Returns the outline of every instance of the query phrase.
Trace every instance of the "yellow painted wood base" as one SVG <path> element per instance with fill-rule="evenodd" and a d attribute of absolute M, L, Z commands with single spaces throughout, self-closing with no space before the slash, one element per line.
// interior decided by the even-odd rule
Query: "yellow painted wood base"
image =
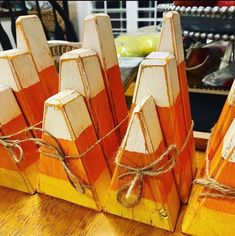
<path fill-rule="evenodd" d="M 31 165 L 23 171 L 19 172 L 6 169 L 0 168 L 0 185 L 9 188 L 28 193 L 33 194 L 35 193 L 37 188 L 38 172 L 38 162 L 35 163 Z"/>
<path fill-rule="evenodd" d="M 235 215 L 230 214 L 216 210 L 207 208 L 203 206 L 203 199 L 199 200 L 198 196 L 202 191 L 203 187 L 196 186 L 191 197 L 190 201 L 185 213 L 182 225 L 182 231 L 187 234 L 191 235 L 206 236 L 214 236 L 219 235 L 230 236 L 235 235 Z"/>
<path fill-rule="evenodd" d="M 126 208 L 117 202 L 116 195 L 117 191 L 109 191 L 105 204 L 104 211 L 116 215 L 130 219 L 164 229 L 171 231 L 174 231 L 175 226 L 179 210 L 179 204 L 178 199 L 172 198 L 175 194 L 173 191 L 177 191 L 173 187 L 170 193 L 169 193 L 167 201 L 170 208 L 164 207 L 159 203 L 151 201 L 147 199 L 141 199 L 138 205 L 132 208 Z"/>
<path fill-rule="evenodd" d="M 109 174 L 107 170 L 105 170 L 100 176 L 94 185 L 92 191 L 88 189 L 86 189 L 86 193 L 82 194 L 76 191 L 75 189 L 68 181 L 59 179 L 40 173 L 39 174 L 38 192 L 42 193 L 58 198 L 63 199 L 76 204 L 93 209 L 98 211 L 102 211 L 102 206 L 104 202 L 106 193 L 111 181 L 110 178 Z"/>

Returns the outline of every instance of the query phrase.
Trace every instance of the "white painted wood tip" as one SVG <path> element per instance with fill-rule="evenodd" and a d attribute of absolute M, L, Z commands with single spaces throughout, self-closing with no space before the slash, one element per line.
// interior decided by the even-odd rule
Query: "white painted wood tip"
<path fill-rule="evenodd" d="M 21 111 L 14 96 L 12 89 L 8 86 L 4 84 L 0 84 L 0 124 L 1 125 L 7 124 L 9 122 L 13 119 L 20 115 L 21 115 Z"/>
<path fill-rule="evenodd" d="M 24 16 L 19 16 L 16 21 L 16 25 L 17 24 L 21 22 L 24 23 L 26 21 L 30 21 L 28 20 L 32 21 L 31 20 L 39 21 L 37 22 L 41 23 L 39 17 L 36 15 L 26 15 Z"/>
<path fill-rule="evenodd" d="M 112 29 L 111 21 L 109 16 L 105 14 L 94 14 L 96 15 L 91 15 L 86 18 L 84 22 L 84 29 L 83 40 L 82 45 L 83 43 L 83 48 L 89 48 L 95 50 L 98 54 L 101 60 L 101 62 L 105 70 L 109 69 L 116 65 L 118 65 L 118 61 L 117 56 Z"/>
<path fill-rule="evenodd" d="M 0 53 L 0 58 L 8 58 L 10 59 L 18 56 L 24 54 L 28 54 L 30 53 L 26 51 L 21 49 L 12 49 L 8 50 L 2 51 Z"/>
<path fill-rule="evenodd" d="M 166 12 L 163 17 L 163 22 L 166 18 L 167 19 L 175 17 L 179 17 L 180 19 L 180 14 L 176 11 L 168 11 L 170 12 Z"/>
<path fill-rule="evenodd" d="M 77 92 L 73 90 L 68 89 L 60 92 L 46 100 L 45 104 L 45 108 L 43 122 L 43 128 L 45 129 L 57 138 L 68 140 L 74 140 L 79 137 L 80 134 L 87 128 L 92 125 L 92 122 L 83 97 Z"/>
<path fill-rule="evenodd" d="M 60 64 L 60 90 L 69 89 L 73 89 L 77 91 L 85 97 L 89 97 L 90 98 L 94 97 L 103 90 L 105 89 L 101 68 L 98 56 L 96 52 L 90 49 L 77 49 L 64 54 L 61 59 Z"/>
<path fill-rule="evenodd" d="M 1 77 L 0 78 L 0 82 L 5 84 L 9 86 L 15 91 L 17 92 L 24 88 L 27 88 L 39 82 L 40 81 L 37 72 L 35 65 L 33 61 L 31 53 L 30 53 L 26 51 L 17 49 L 14 49 L 6 51 L 0 53 L 0 69 L 3 73 Z"/>
<path fill-rule="evenodd" d="M 165 60 L 174 58 L 174 55 L 168 52 L 153 52 L 149 54 L 146 58 L 147 59 L 158 59 Z"/>
<path fill-rule="evenodd" d="M 61 56 L 61 60 L 71 59 L 75 59 L 80 58 L 92 56 L 97 56 L 97 54 L 94 50 L 82 48 L 73 50 L 70 51 L 65 53 Z"/>
<path fill-rule="evenodd" d="M 169 58 L 162 57 L 162 53 L 156 53 L 152 55 L 153 59 L 146 59 L 141 62 L 138 73 L 137 77 L 137 81 L 134 93 L 133 100 L 133 104 L 137 104 L 144 98 L 149 95 L 153 96 L 157 105 L 161 107 L 169 107 L 173 105 L 180 91 L 179 85 L 179 81 L 176 62 L 175 58 L 169 54 Z"/>
<path fill-rule="evenodd" d="M 228 102 L 230 106 L 235 106 L 235 79 L 230 89 L 228 96 Z"/>
<path fill-rule="evenodd" d="M 150 95 L 147 96 L 147 97 L 143 99 L 137 104 L 136 105 L 133 111 L 133 113 L 137 113 L 141 111 L 146 106 L 150 106 L 154 107 L 155 110 L 155 103 L 154 98 Z"/>
<path fill-rule="evenodd" d="M 88 20 L 93 20 L 106 19 L 106 18 L 110 20 L 110 18 L 107 14 L 103 13 L 98 13 L 94 14 L 91 14 L 85 17 L 85 21 Z"/>
<path fill-rule="evenodd" d="M 131 117 L 126 135 L 125 140 L 122 145 L 123 149 L 134 152 L 142 153 L 146 154 L 146 146 L 150 153 L 156 151 L 159 145 L 162 140 L 162 134 L 160 124 L 157 113 L 154 98 L 151 96 L 147 96 L 138 103 L 134 109 Z"/>
<path fill-rule="evenodd" d="M 74 90 L 70 89 L 65 89 L 67 90 L 64 90 L 47 99 L 45 102 L 48 105 L 54 105 L 63 106 L 69 103 L 75 99 L 82 97 L 79 93 Z"/>
<path fill-rule="evenodd" d="M 33 15 L 34 16 L 23 16 L 18 18 L 16 22 L 16 30 L 17 44 L 18 48 L 23 49 L 24 49 L 31 52 L 37 68 L 39 72 L 51 66 L 54 66 L 54 64 L 49 47 L 47 41 L 43 28 L 41 21 L 37 16 Z"/>
<path fill-rule="evenodd" d="M 164 52 L 169 52 L 175 55 L 178 64 L 185 60 L 184 59 L 183 43 L 182 36 L 182 32 L 180 19 L 180 15 L 176 12 L 172 11 L 174 12 L 168 12 L 164 15 L 163 19 L 163 23 L 161 33 L 160 39 L 157 51 Z"/>

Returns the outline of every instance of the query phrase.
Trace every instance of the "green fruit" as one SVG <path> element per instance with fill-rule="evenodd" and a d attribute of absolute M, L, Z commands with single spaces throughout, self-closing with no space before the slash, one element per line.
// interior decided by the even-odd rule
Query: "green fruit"
<path fill-rule="evenodd" d="M 135 37 L 131 35 L 122 35 L 115 39 L 115 43 L 118 56 L 127 57 L 135 57 L 139 56 L 140 52 L 139 51 L 138 41 L 137 43 L 136 37 Z"/>
<path fill-rule="evenodd" d="M 118 56 L 127 57 L 143 57 L 154 51 L 156 51 L 159 41 L 160 35 L 158 34 L 151 34 L 131 35 L 125 34 L 120 36 L 115 39 L 115 43 Z"/>
<path fill-rule="evenodd" d="M 136 39 L 139 44 L 138 46 L 139 46 L 140 53 L 145 56 L 146 56 L 150 53 L 157 50 L 157 47 L 159 43 L 160 37 L 160 35 L 158 34 L 147 34 L 143 35 L 138 35 Z"/>

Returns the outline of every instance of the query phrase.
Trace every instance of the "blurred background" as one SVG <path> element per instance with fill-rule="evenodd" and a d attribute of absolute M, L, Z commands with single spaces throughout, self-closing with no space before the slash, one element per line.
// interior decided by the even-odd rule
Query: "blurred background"
<path fill-rule="evenodd" d="M 181 18 L 183 41 L 185 54 L 192 115 L 195 122 L 195 130 L 202 132 L 209 132 L 217 120 L 227 95 L 235 76 L 234 44 L 235 38 L 235 1 L 220 1 L 216 0 L 204 1 L 166 1 L 55 1 L 0 1 L 0 50 L 7 50 L 16 47 L 16 42 L 15 21 L 19 15 L 37 14 L 42 21 L 44 30 L 53 56 L 58 69 L 58 64 L 59 58 L 62 53 L 82 46 L 83 22 L 85 16 L 92 13 L 105 13 L 110 15 L 122 77 L 128 103 L 130 104 L 136 77 L 138 66 L 142 59 L 151 52 L 156 50 L 160 35 L 162 18 L 165 12 L 173 10 L 179 12 Z"/>

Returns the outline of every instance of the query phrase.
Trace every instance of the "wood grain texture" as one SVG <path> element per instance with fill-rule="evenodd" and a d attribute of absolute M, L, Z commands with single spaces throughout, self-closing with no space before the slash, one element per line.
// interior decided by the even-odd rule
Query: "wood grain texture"
<path fill-rule="evenodd" d="M 110 236 L 137 236 L 141 235 L 156 236 L 182 236 L 186 234 L 181 233 L 181 225 L 186 206 L 182 206 L 175 232 L 173 233 L 140 223 L 105 213 L 98 213 L 89 209 L 55 198 L 41 194 L 30 195 L 16 191 L 1 187 L 0 188 L 0 194 L 1 198 L 0 205 L 0 235 L 25 235 L 54 235 L 58 236 L 63 235 Z M 203 152 L 197 152 L 197 166 L 200 166 L 204 156 Z"/>

